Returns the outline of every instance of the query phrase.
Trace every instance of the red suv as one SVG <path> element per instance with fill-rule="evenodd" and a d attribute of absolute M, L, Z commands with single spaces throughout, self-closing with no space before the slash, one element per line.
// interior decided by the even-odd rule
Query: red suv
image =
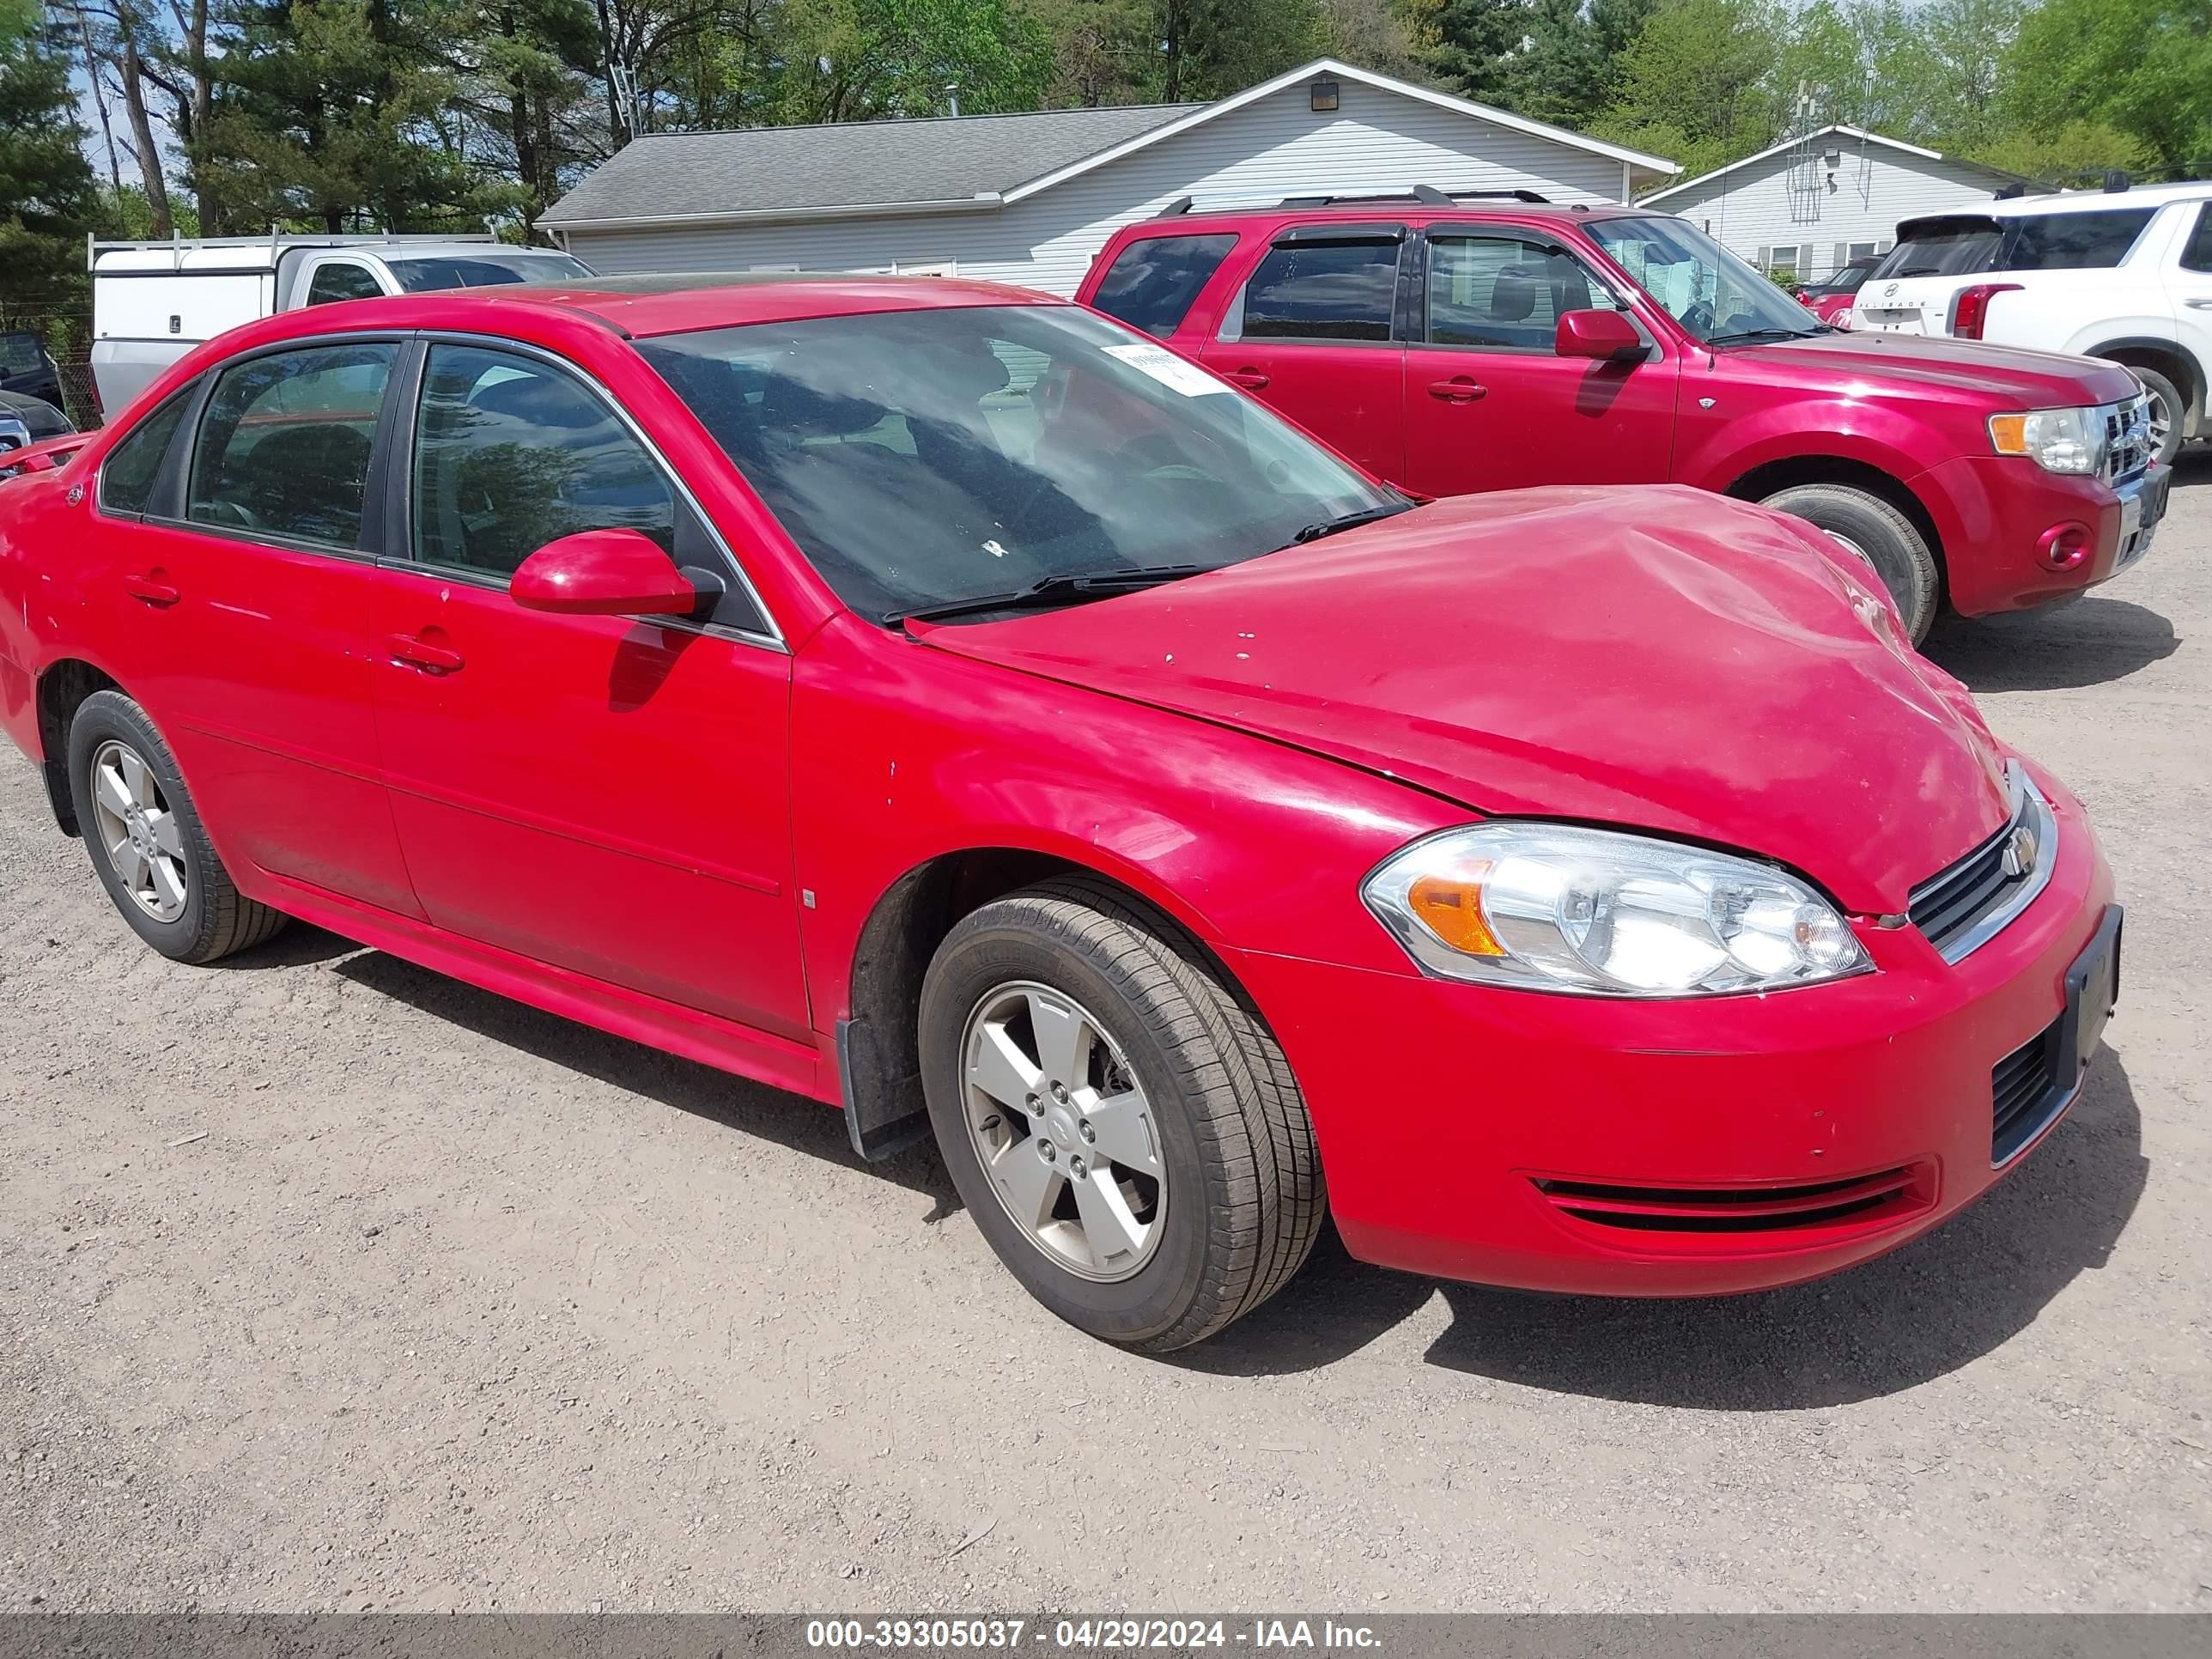
<path fill-rule="evenodd" d="M 2103 362 L 1929 339 L 1844 333 L 1820 324 L 1785 293 L 1681 218 L 1633 210 L 1555 206 L 1528 199 L 1474 207 L 1425 186 L 1406 196 L 1292 201 L 1267 210 L 1170 215 L 1124 228 L 1101 251 L 1077 296 L 1253 392 L 1373 472 L 1430 497 L 1547 483 L 1688 483 L 1784 509 L 1812 522 L 1875 565 L 1917 642 L 1944 606 L 1968 617 L 2026 607 L 2075 594 L 2142 556 L 2166 502 L 2167 471 L 2153 463 L 2142 388 L 2128 369 Z"/>

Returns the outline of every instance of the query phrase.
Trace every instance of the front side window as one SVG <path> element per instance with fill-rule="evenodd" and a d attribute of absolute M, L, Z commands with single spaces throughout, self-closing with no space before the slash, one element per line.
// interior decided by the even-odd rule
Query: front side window
<path fill-rule="evenodd" d="M 1115 257 L 1091 301 L 1094 307 L 1160 338 L 1173 335 L 1205 285 L 1237 244 L 1235 234 L 1149 237 L 1131 242 Z"/>
<path fill-rule="evenodd" d="M 2133 209 L 2027 215 L 2008 220 L 1995 269 L 2006 271 L 2112 268 L 2120 264 L 2152 218 L 2154 209 Z"/>
<path fill-rule="evenodd" d="M 119 516 L 139 516 L 146 511 L 172 441 L 192 400 L 190 387 L 179 392 L 125 435 L 109 453 L 102 465 L 99 483 L 99 505 L 103 512 Z"/>
<path fill-rule="evenodd" d="M 1592 280 L 1582 264 L 1561 249 L 1505 237 L 1432 235 L 1429 245 L 1425 336 L 1430 343 L 1486 349 L 1553 351 L 1559 318 L 1565 310 L 1620 308 L 1611 291 Z"/>
<path fill-rule="evenodd" d="M 414 556 L 424 562 L 506 577 L 538 549 L 564 536 L 592 529 L 626 528 L 641 532 L 673 556 L 677 505 L 672 487 L 653 459 L 602 400 L 569 374 L 534 359 L 493 349 L 434 343 L 428 355 L 417 417 L 413 477 Z"/>
<path fill-rule="evenodd" d="M 383 290 L 372 274 L 362 265 L 349 262 L 327 262 L 318 267 L 312 278 L 306 302 L 307 306 L 352 300 L 380 297 Z"/>
<path fill-rule="evenodd" d="M 1279 338 L 1334 341 L 1386 341 L 1390 338 L 1400 246 L 1398 240 L 1293 242 L 1272 248 L 1244 288 L 1232 337 L 1245 339 Z"/>
<path fill-rule="evenodd" d="M 2179 264 L 2185 269 L 2200 272 L 2212 272 L 2212 202 L 2208 202 L 2200 209 L 2194 229 L 2182 252 Z"/>
<path fill-rule="evenodd" d="M 1593 218 L 1586 230 L 1611 258 L 1692 337 L 1714 345 L 1799 337 L 1820 331 L 1822 327 L 1805 308 L 1759 272 L 1685 220 L 1654 214 Z"/>
<path fill-rule="evenodd" d="M 875 619 L 1013 592 L 1060 579 L 1218 568 L 1259 556 L 1352 515 L 1401 511 L 1407 501 L 1327 454 L 1270 412 L 1145 337 L 1074 307 L 1042 305 L 937 308 L 751 325 L 645 339 L 636 349 L 693 411 L 844 604 Z"/>
<path fill-rule="evenodd" d="M 367 342 L 277 352 L 252 358 L 224 371 L 202 417 L 193 452 L 186 515 L 196 523 L 349 550 L 358 544 L 374 428 L 398 346 L 390 342 Z"/>

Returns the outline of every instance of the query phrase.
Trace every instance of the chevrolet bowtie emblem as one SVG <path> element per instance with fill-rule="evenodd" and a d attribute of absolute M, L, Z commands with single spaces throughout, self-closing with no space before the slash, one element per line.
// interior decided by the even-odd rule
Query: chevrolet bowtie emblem
<path fill-rule="evenodd" d="M 2004 847 L 2001 859 L 2002 868 L 2008 878 L 2017 878 L 2027 875 L 2034 869 L 2039 851 L 2036 836 L 2031 829 L 2022 826 L 2014 830 Z"/>

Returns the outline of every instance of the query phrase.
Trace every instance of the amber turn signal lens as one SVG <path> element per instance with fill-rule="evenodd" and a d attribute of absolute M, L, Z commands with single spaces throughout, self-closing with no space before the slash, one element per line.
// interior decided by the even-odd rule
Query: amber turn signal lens
<path fill-rule="evenodd" d="M 1993 447 L 1999 454 L 2023 455 L 2028 453 L 2025 434 L 2028 416 L 2024 414 L 2001 414 L 1990 417 L 1989 427 Z"/>
<path fill-rule="evenodd" d="M 1446 945 L 1466 954 L 1503 957 L 1507 953 L 1488 927 L 1480 905 L 1480 883 L 1491 866 L 1484 861 L 1464 873 L 1449 876 L 1425 875 L 1413 881 L 1407 893 L 1407 903 L 1416 917 Z"/>

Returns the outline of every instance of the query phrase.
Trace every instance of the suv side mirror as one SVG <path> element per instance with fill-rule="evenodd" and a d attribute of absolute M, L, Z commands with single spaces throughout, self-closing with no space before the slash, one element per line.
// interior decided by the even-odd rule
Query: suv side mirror
<path fill-rule="evenodd" d="M 531 610 L 562 614 L 624 616 L 691 616 L 702 603 L 699 592 L 659 544 L 638 531 L 618 528 L 583 532 L 552 541 L 526 559 L 511 577 L 508 593 L 517 605 Z"/>
<path fill-rule="evenodd" d="M 1649 354 L 1649 347 L 1633 323 L 1620 311 L 1579 308 L 1559 314 L 1555 332 L 1555 350 L 1558 356 L 1620 362 L 1643 361 Z"/>

